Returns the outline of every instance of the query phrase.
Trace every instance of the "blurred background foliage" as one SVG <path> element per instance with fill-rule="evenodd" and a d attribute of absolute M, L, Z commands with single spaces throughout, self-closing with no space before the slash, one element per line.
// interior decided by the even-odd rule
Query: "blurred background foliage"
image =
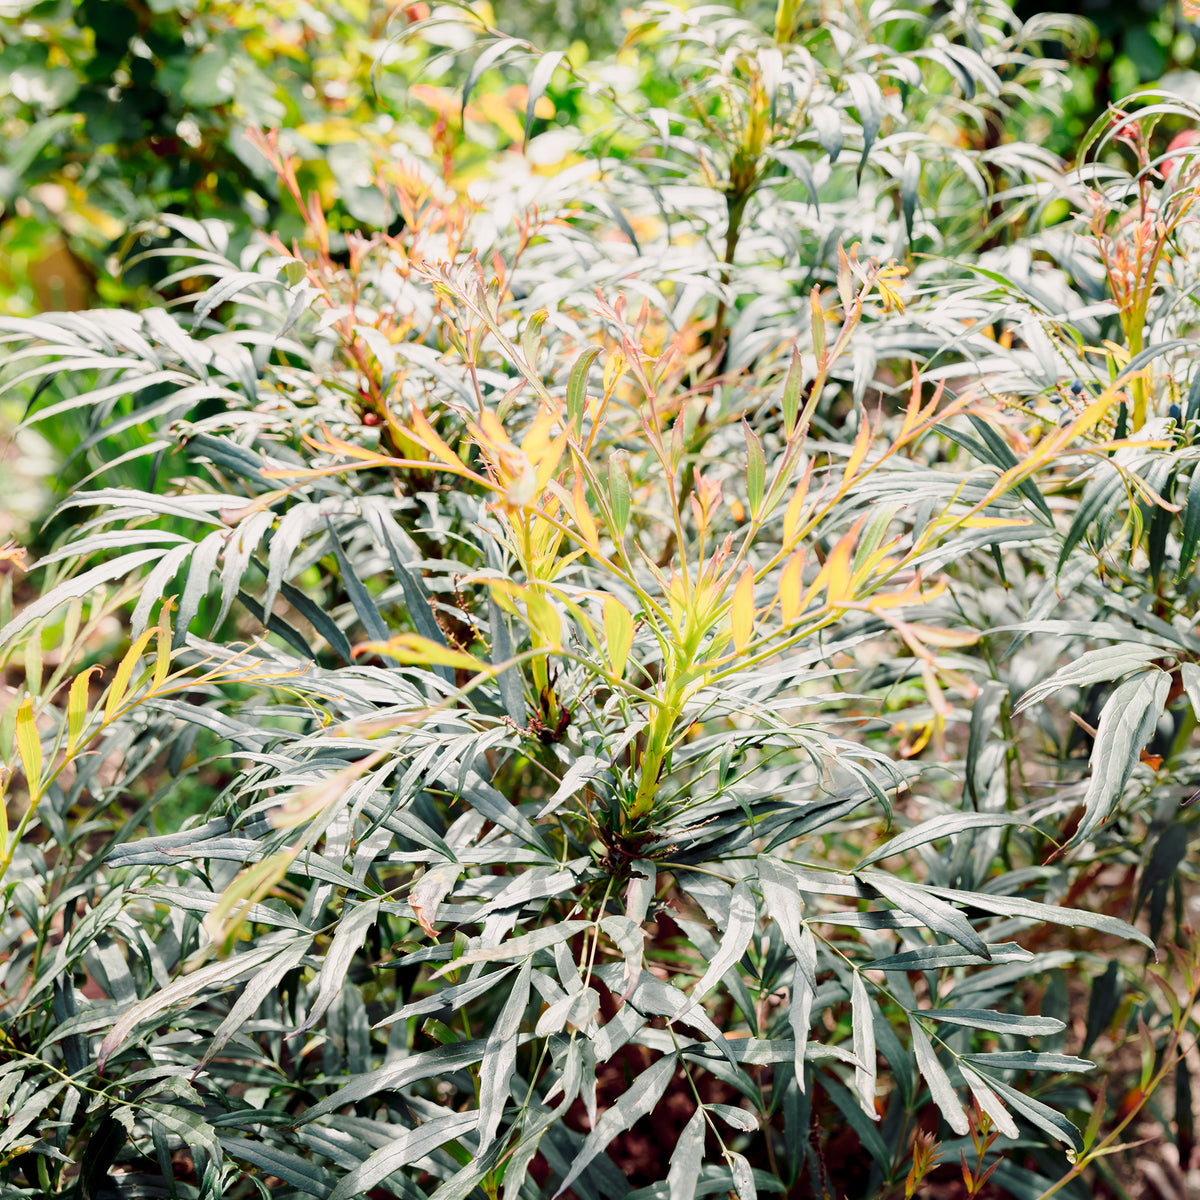
<path fill-rule="evenodd" d="M 162 0 L 48 0 L 0 6 L 0 120 L 5 148 L 0 173 L 0 307 L 9 313 L 81 308 L 93 302 L 136 304 L 149 280 L 147 265 L 115 271 L 131 232 L 161 212 L 231 220 L 246 230 L 284 225 L 275 178 L 246 140 L 249 128 L 284 127 L 329 201 L 337 224 L 374 219 L 363 174 L 371 148 L 382 149 L 392 122 L 387 72 L 373 84 L 370 71 L 383 46 L 396 5 L 370 0 L 331 2 Z"/>
<path fill-rule="evenodd" d="M 496 72 L 484 73 L 462 137 L 461 116 L 437 82 L 450 66 L 430 37 L 419 45 L 402 37 L 406 26 L 428 14 L 427 4 L 362 0 L 6 0 L 0 14 L 0 313 L 19 315 L 103 304 L 136 306 L 149 298 L 155 260 L 130 255 L 154 243 L 153 220 L 161 212 L 233 222 L 244 239 L 254 229 L 273 229 L 286 240 L 302 231 L 302 221 L 247 135 L 253 129 L 282 128 L 287 151 L 301 161 L 301 188 L 319 191 L 334 236 L 356 227 L 386 225 L 376 178 L 380 163 L 399 161 L 407 147 L 428 151 L 431 139 L 449 154 L 447 174 L 463 184 L 493 151 L 521 138 L 523 94 Z M 1193 69 L 1199 32 L 1176 4 L 1079 2 L 1051 7 L 1076 11 L 1095 26 L 1095 40 L 1056 50 L 1072 60 L 1062 119 L 1025 132 L 1056 153 L 1066 156 L 1110 100 L 1161 81 L 1184 98 L 1200 99 L 1200 75 Z M 563 49 L 573 63 L 608 54 L 622 45 L 629 13 L 611 0 L 498 0 L 479 12 L 506 32 L 547 49 Z M 538 114 L 561 125 L 579 123 L 569 97 L 549 95 Z M 745 15 L 769 27 L 775 7 L 762 0 L 743 0 Z M 651 63 L 627 53 L 617 61 L 634 73 Z M 1025 19 L 1049 7 L 1026 3 L 1016 10 Z M 649 77 L 626 82 L 652 92 Z"/>

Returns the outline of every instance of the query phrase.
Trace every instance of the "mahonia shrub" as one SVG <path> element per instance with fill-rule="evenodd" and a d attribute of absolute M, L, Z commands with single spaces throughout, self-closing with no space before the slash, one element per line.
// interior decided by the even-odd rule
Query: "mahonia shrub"
<path fill-rule="evenodd" d="M 610 152 L 517 178 L 455 179 L 453 133 L 387 180 L 386 207 L 403 225 L 334 242 L 322 207 L 274 136 L 255 145 L 306 223 L 303 239 L 266 238 L 232 257 L 220 225 L 168 218 L 187 305 L 4 321 L 9 387 L 33 393 L 30 422 L 74 421 L 98 486 L 65 497 L 58 518 L 75 521 L 41 560 L 41 595 L 5 610 L 0 650 L 25 678 L 0 726 L 13 826 L 5 831 L 0 1166 L 11 1194 L 305 1195 L 676 1197 L 722 1193 L 912 1195 L 937 1164 L 1018 1195 L 1090 1195 L 1082 1171 L 1114 1145 L 1104 1105 L 1076 1083 L 1094 1064 L 1065 1051 L 1065 1005 L 1042 982 L 1126 939 L 1153 951 L 1155 939 L 1086 897 L 1096 801 L 1066 830 L 1072 794 L 1024 784 L 1012 731 L 1022 642 L 1046 633 L 1062 584 L 1050 564 L 1065 531 L 1042 477 L 1068 475 L 1142 364 L 1117 364 L 1095 397 L 1018 456 L 972 378 L 1029 396 L 1043 309 L 1009 335 L 999 326 L 1028 299 L 951 256 L 899 266 L 910 239 L 947 237 L 955 256 L 980 249 L 963 198 L 981 182 L 997 256 L 1032 260 L 1034 214 L 1076 184 L 1035 148 L 1004 143 L 898 160 L 956 110 L 1016 116 L 1045 63 L 1020 48 L 1033 34 L 1000 8 L 938 25 L 902 13 L 886 51 L 858 43 L 889 11 L 843 9 L 830 30 L 782 4 L 773 37 L 730 13 L 648 11 L 631 42 L 648 64 L 636 105 L 560 57 L 532 59 L 523 132 L 535 148 L 539 99 L 611 104 Z M 1197 983 L 1183 955 L 1187 1001 L 1154 1020 L 1157 1046 L 1131 1116 L 1176 1063 Z M 453 38 L 450 57 L 475 46 L 459 93 L 464 107 L 489 66 L 528 46 Z M 131 638 L 106 681 L 84 655 L 126 617 Z M 820 203 L 825 233 L 784 242 L 785 219 Z M 642 167 L 635 141 L 649 121 L 668 153 Z M 722 245 L 705 232 L 718 203 L 727 215 Z"/>

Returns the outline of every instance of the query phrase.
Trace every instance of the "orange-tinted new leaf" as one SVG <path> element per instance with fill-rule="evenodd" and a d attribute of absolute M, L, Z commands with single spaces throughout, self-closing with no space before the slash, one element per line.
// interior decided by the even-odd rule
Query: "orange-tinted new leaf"
<path fill-rule="evenodd" d="M 752 568 L 747 568 L 743 573 L 735 589 L 731 604 L 730 613 L 731 629 L 735 648 L 740 651 L 749 641 L 754 623 L 754 574 Z"/>

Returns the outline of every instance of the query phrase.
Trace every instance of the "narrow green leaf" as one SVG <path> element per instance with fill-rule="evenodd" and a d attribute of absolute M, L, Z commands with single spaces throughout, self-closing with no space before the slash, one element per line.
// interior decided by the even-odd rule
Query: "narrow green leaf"
<path fill-rule="evenodd" d="M 848 76 L 845 81 L 857 109 L 863 142 L 863 149 L 857 169 L 857 178 L 860 184 L 862 174 L 881 124 L 883 104 L 879 85 L 874 78 L 864 73 L 857 73 Z"/>
<path fill-rule="evenodd" d="M 1193 1091 L 1189 1064 L 1185 1057 L 1181 1057 L 1176 1066 L 1174 1082 L 1174 1105 L 1176 1134 L 1175 1139 L 1180 1162 L 1189 1162 L 1195 1144 Z"/>
<path fill-rule="evenodd" d="M 1091 758 L 1091 777 L 1084 799 L 1085 815 L 1069 843 L 1075 846 L 1086 840 L 1114 811 L 1143 749 L 1153 735 L 1170 691 L 1171 677 L 1166 671 L 1152 669 L 1123 682 L 1111 694 L 1101 711 Z"/>
<path fill-rule="evenodd" d="M 314 1162 L 257 1138 L 221 1135 L 220 1145 L 231 1157 L 249 1162 L 265 1175 L 275 1177 L 302 1193 L 324 1199 L 331 1195 L 330 1188 L 336 1177 L 329 1171 Z"/>
<path fill-rule="evenodd" d="M 593 363 L 603 350 L 601 346 L 590 346 L 580 354 L 571 370 L 566 395 L 568 426 L 579 439 L 582 435 L 583 421 L 586 411 L 587 388 L 589 371 Z"/>
<path fill-rule="evenodd" d="M 698 1107 L 679 1136 L 671 1155 L 667 1178 L 668 1200 L 694 1200 L 704 1158 L 704 1146 L 706 1135 L 706 1123 L 703 1108 Z"/>
<path fill-rule="evenodd" d="M 480 1039 L 441 1046 L 406 1057 L 352 1078 L 346 1084 L 303 1112 L 296 1120 L 297 1124 L 306 1123 L 386 1090 L 398 1091 L 415 1083 L 457 1071 L 481 1061 L 487 1041 Z M 477 1121 L 477 1113 L 472 1112 L 473 1119 Z"/>
<path fill-rule="evenodd" d="M 227 986 L 243 976 L 250 973 L 280 951 L 275 941 L 262 941 L 252 949 L 209 965 L 182 977 L 126 1010 L 102 1041 L 97 1059 L 97 1071 L 102 1074 L 107 1060 L 124 1042 L 127 1037 L 140 1023 L 168 1010 L 183 1001 L 192 1003 L 207 989 Z"/>
<path fill-rule="evenodd" d="M 985 1080 L 960 1060 L 959 1069 L 980 1107 L 991 1119 L 996 1128 L 1003 1136 L 1015 1140 L 1019 1139 L 1019 1130 L 1000 1099 Z"/>
<path fill-rule="evenodd" d="M 375 1151 L 360 1165 L 341 1178 L 332 1192 L 327 1193 L 328 1200 L 348 1200 L 372 1189 L 394 1171 L 427 1156 L 440 1147 L 468 1132 L 476 1124 L 477 1113 L 470 1111 L 462 1113 L 452 1113 L 426 1121 L 413 1129 L 400 1129 L 392 1141 Z"/>
<path fill-rule="evenodd" d="M 914 1019 L 915 1014 L 909 1013 L 911 1038 L 919 1072 L 929 1087 L 931 1097 L 949 1126 L 958 1136 L 964 1136 L 969 1132 L 970 1125 L 965 1112 L 958 1100 L 948 1076 L 938 1060 L 928 1036 L 918 1020 Z"/>
<path fill-rule="evenodd" d="M 863 1112 L 873 1121 L 880 1121 L 880 1115 L 875 1106 L 875 1091 L 877 1078 L 876 1045 L 871 1007 L 861 972 L 856 970 L 852 976 L 851 995 L 853 1048 L 857 1064 L 855 1071 L 855 1083 L 858 1096 Z"/>
<path fill-rule="evenodd" d="M 285 975 L 297 967 L 312 943 L 312 936 L 302 936 L 266 963 L 246 984 L 229 1012 L 216 1031 L 196 1069 L 201 1070 L 218 1054 L 247 1021 L 251 1019 L 268 996 L 272 994 Z"/>
<path fill-rule="evenodd" d="M 699 1003 L 704 997 L 741 958 L 757 928 L 757 908 L 748 882 L 740 879 L 732 891 L 726 927 L 716 954 L 712 958 L 703 975 L 689 993 L 689 1010 Z"/>
<path fill-rule="evenodd" d="M 1119 963 L 1114 959 L 1109 962 L 1104 974 L 1093 980 L 1090 991 L 1083 1048 L 1085 1052 L 1109 1026 L 1115 1017 L 1125 990 L 1121 979 Z"/>
<path fill-rule="evenodd" d="M 1194 713 L 1200 723 L 1200 666 L 1191 662 L 1183 662 L 1180 666 L 1182 680 Z"/>
<path fill-rule="evenodd" d="M 1089 482 L 1085 489 L 1075 516 L 1063 541 L 1055 571 L 1060 572 L 1074 549 L 1084 538 L 1093 524 L 1102 525 L 1128 493 L 1128 486 L 1122 473 L 1114 471 Z"/>
<path fill-rule="evenodd" d="M 911 884 L 882 872 L 867 871 L 862 873 L 862 879 L 882 896 L 901 910 L 917 918 L 929 928 L 953 939 L 969 951 L 986 959 L 990 956 L 986 944 L 960 911 L 938 897 L 932 895 L 919 885 Z"/>
<path fill-rule="evenodd" d="M 479 1113 L 478 1117 L 479 1145 L 476 1155 L 486 1152 L 496 1137 L 509 1095 L 509 1083 L 517 1063 L 517 1038 L 529 1001 L 529 986 L 532 960 L 526 959 L 487 1038 L 487 1044 L 479 1070 Z"/>
<path fill-rule="evenodd" d="M 521 343 L 525 358 L 530 368 L 536 370 L 540 340 L 540 331 L 550 313 L 545 308 L 534 311 L 529 317 L 522 332 Z"/>
<path fill-rule="evenodd" d="M 989 1076 L 980 1076 L 1009 1108 L 1060 1142 L 1070 1147 L 1077 1153 L 1083 1150 L 1083 1140 L 1077 1127 L 1064 1116 L 1035 1098 Z"/>
<path fill-rule="evenodd" d="M 932 818 L 917 825 L 871 851 L 857 864 L 856 872 L 883 859 L 906 852 L 916 847 L 944 837 L 950 837 L 969 829 L 1018 825 L 1032 827 L 1032 822 L 1016 813 L 961 812 Z"/>
<path fill-rule="evenodd" d="M 742 1155 L 734 1151 L 727 1151 L 727 1160 L 729 1164 L 737 1200 L 756 1200 L 757 1196 L 754 1173 L 747 1159 Z"/>
<path fill-rule="evenodd" d="M 900 953 L 871 961 L 868 965 L 871 970 L 895 971 L 936 970 L 957 966 L 980 965 L 987 960 L 993 965 L 1016 962 L 1032 962 L 1035 956 L 1029 951 L 1013 943 L 988 944 L 989 959 L 965 950 L 957 945 L 936 945 Z"/>
<path fill-rule="evenodd" d="M 33 712 L 33 701 L 31 697 L 24 697 L 17 710 L 15 732 L 18 754 L 30 797 L 34 802 L 39 797 L 43 758 L 40 733 L 37 728 Z"/>
<path fill-rule="evenodd" d="M 1087 1072 L 1095 1069 L 1096 1064 L 1088 1060 L 1062 1054 L 1027 1051 L 985 1053 L 964 1055 L 968 1061 L 984 1068 L 1060 1072 Z"/>
<path fill-rule="evenodd" d="M 517 38 L 500 38 L 481 52 L 472 63 L 463 86 L 461 98 L 460 120 L 465 114 L 465 110 L 474 87 L 483 73 L 508 51 L 521 45 Z"/>
<path fill-rule="evenodd" d="M 1008 470 L 1018 465 L 1017 457 L 1008 445 L 994 428 L 982 418 L 973 414 L 968 414 L 968 418 L 991 453 L 991 461 L 1003 470 Z M 1027 479 L 1018 484 L 1017 491 L 1031 501 L 1049 522 L 1053 522 L 1053 516 L 1048 504 L 1032 479 Z"/>
<path fill-rule="evenodd" d="M 0 648 L 8 644 L 28 626 L 45 617 L 70 600 L 83 597 L 100 585 L 132 574 L 137 568 L 162 557 L 166 549 L 157 547 L 121 555 L 59 585 L 33 603 L 26 605 L 0 632 Z"/>
<path fill-rule="evenodd" d="M 884 1140 L 875 1124 L 864 1113 L 856 1097 L 830 1074 L 822 1073 L 818 1079 L 823 1089 L 857 1135 L 862 1145 L 882 1170 L 889 1170 L 893 1153 Z"/>
<path fill-rule="evenodd" d="M 347 557 L 332 521 L 327 516 L 326 523 L 338 564 L 340 578 L 345 587 L 351 603 L 369 638 L 376 641 L 387 641 L 389 635 L 386 625 L 373 599 Z"/>
<path fill-rule="evenodd" d="M 960 1008 L 921 1009 L 916 1015 L 937 1021 L 979 1030 L 1028 1036 L 1057 1033 L 1065 1028 L 1064 1023 L 1056 1019 L 998 1012 L 991 1010 Z"/>
<path fill-rule="evenodd" d="M 362 903 L 342 913 L 329 946 L 324 955 L 318 980 L 318 995 L 305 1021 L 295 1029 L 297 1033 L 312 1028 L 326 1011 L 342 989 L 350 964 L 368 932 L 378 921 L 380 900 L 374 899 Z"/>
<path fill-rule="evenodd" d="M 742 425 L 747 448 L 747 488 L 750 514 L 752 518 L 757 518 L 760 514 L 765 486 L 765 458 L 761 441 L 743 417 Z"/>
<path fill-rule="evenodd" d="M 921 164 L 919 155 L 910 151 L 905 155 L 901 176 L 901 207 L 905 225 L 907 238 L 911 246 L 913 235 L 913 226 L 920 180 Z"/>
<path fill-rule="evenodd" d="M 497 675 L 497 684 L 506 714 L 518 728 L 523 728 L 527 723 L 526 703 L 519 668 L 511 667 Z M 513 656 L 511 639 L 505 616 L 489 590 L 488 605 L 489 618 L 488 626 L 492 647 L 492 665 L 508 662 Z"/>
<path fill-rule="evenodd" d="M 629 518 L 631 503 L 630 485 L 622 457 L 615 453 L 609 460 L 609 497 L 615 535 L 619 539 L 623 537 Z"/>
<path fill-rule="evenodd" d="M 540 58 L 529 79 L 528 90 L 523 136 L 523 144 L 527 146 L 534 121 L 537 101 L 543 96 L 551 81 L 554 72 L 564 60 L 566 54 L 561 51 L 549 51 Z"/>
<path fill-rule="evenodd" d="M 1084 687 L 1093 683 L 1111 681 L 1148 666 L 1163 655 L 1162 647 L 1125 644 L 1119 646 L 1087 651 L 1075 657 L 1073 661 L 1027 691 L 1021 698 L 1013 712 L 1015 716 L 1058 691 L 1068 687 Z"/>
<path fill-rule="evenodd" d="M 668 1054 L 659 1059 L 632 1081 L 613 1106 L 605 1111 L 578 1151 L 567 1175 L 554 1193 L 554 1200 L 570 1187 L 596 1156 L 602 1152 L 617 1135 L 628 1129 L 639 1119 L 650 1114 L 663 1094 L 676 1069 L 675 1056 Z"/>
<path fill-rule="evenodd" d="M 1002 708 L 1009 691 L 1008 687 L 1000 680 L 990 679 L 984 683 L 973 705 L 964 766 L 965 783 L 968 795 L 978 809 L 981 795 L 986 793 L 986 785 L 982 787 L 977 775 L 981 755 L 988 740 L 998 728 Z"/>
<path fill-rule="evenodd" d="M 1133 911 L 1136 916 L 1144 902 L 1154 891 L 1165 888 L 1187 856 L 1189 829 L 1181 822 L 1173 822 L 1165 828 L 1156 840 L 1144 865 L 1139 883 Z M 1158 931 L 1152 930 L 1152 937 Z"/>
<path fill-rule="evenodd" d="M 475 963 L 516 960 L 527 958 L 541 949 L 548 949 L 559 942 L 568 940 L 583 929 L 591 927 L 590 921 L 570 920 L 554 926 L 548 926 L 503 942 L 498 946 L 469 951 L 438 970 L 432 977 L 436 978 L 446 973 Z"/>
<path fill-rule="evenodd" d="M 774 151 L 774 156 L 777 162 L 793 174 L 804 185 L 816 216 L 820 217 L 819 194 L 816 178 L 812 165 L 804 154 L 798 151 L 782 149 Z"/>
<path fill-rule="evenodd" d="M 782 402 L 782 412 L 786 432 L 789 439 L 794 436 L 803 386 L 803 365 L 799 349 L 794 347 L 783 391 Z"/>

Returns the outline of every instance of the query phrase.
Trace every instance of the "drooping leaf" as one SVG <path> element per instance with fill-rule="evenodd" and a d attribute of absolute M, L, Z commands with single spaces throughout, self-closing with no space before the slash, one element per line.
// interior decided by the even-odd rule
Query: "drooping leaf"
<path fill-rule="evenodd" d="M 967 1135 L 970 1126 L 966 1114 L 956 1096 L 948 1076 L 938 1060 L 926 1032 L 917 1020 L 912 1019 L 914 1014 L 910 1014 L 910 1034 L 919 1072 L 925 1079 L 930 1091 L 930 1096 L 953 1131 L 960 1136 Z"/>
<path fill-rule="evenodd" d="M 1165 671 L 1152 669 L 1123 682 L 1112 692 L 1101 711 L 1090 764 L 1092 773 L 1084 799 L 1085 815 L 1071 840 L 1071 845 L 1082 842 L 1109 817 L 1116 807 L 1142 750 L 1153 735 L 1169 694 L 1171 676 Z"/>
<path fill-rule="evenodd" d="M 567 1190 L 584 1171 L 596 1156 L 601 1153 L 618 1134 L 628 1129 L 640 1118 L 652 1112 L 665 1090 L 676 1068 L 675 1056 L 665 1054 L 633 1080 L 613 1106 L 605 1111 L 580 1148 L 567 1174 L 554 1194 L 555 1198 Z"/>
<path fill-rule="evenodd" d="M 852 1029 L 854 1052 L 857 1063 L 855 1070 L 855 1086 L 862 1109 L 872 1121 L 878 1121 L 881 1117 L 875 1106 L 875 1093 L 877 1074 L 875 1033 L 870 1003 L 861 972 L 854 970 L 851 983 Z"/>

